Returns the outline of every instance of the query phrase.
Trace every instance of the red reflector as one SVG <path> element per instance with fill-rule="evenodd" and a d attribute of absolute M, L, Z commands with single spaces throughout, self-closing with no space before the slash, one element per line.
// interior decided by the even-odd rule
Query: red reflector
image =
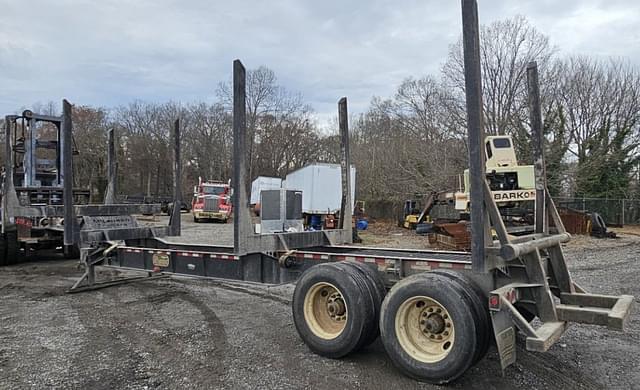
<path fill-rule="evenodd" d="M 499 297 L 494 295 L 489 298 L 489 306 L 493 308 L 495 308 L 499 306 Z"/>

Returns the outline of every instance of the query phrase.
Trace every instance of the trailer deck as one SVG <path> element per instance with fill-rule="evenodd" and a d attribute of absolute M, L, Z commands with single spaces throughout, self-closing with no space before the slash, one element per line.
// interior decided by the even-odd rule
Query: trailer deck
<path fill-rule="evenodd" d="M 113 246 L 104 258 L 104 265 L 151 272 L 258 282 L 268 284 L 277 284 L 295 281 L 303 271 L 316 264 L 324 262 L 355 261 L 363 263 L 375 264 L 378 269 L 387 276 L 389 283 L 412 273 L 438 269 L 471 270 L 470 253 L 432 250 L 409 250 L 390 248 L 379 248 L 348 246 L 332 246 L 314 247 L 290 251 L 280 256 L 262 253 L 239 255 L 229 246 L 186 243 L 179 243 L 158 238 L 145 240 L 131 245 L 123 244 Z"/>

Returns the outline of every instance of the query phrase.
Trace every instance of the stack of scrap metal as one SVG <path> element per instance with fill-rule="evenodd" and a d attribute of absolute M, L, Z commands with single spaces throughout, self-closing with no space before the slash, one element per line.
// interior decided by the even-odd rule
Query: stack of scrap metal
<path fill-rule="evenodd" d="M 569 234 L 587 235 L 591 232 L 591 217 L 590 213 L 583 211 L 573 209 L 569 208 L 559 208 L 558 211 L 566 230 Z"/>
<path fill-rule="evenodd" d="M 429 240 L 430 244 L 445 248 L 454 250 L 469 251 L 470 249 L 471 237 L 467 227 L 467 223 L 460 222 L 456 223 L 438 223 L 434 225 L 434 232 L 429 234 Z"/>

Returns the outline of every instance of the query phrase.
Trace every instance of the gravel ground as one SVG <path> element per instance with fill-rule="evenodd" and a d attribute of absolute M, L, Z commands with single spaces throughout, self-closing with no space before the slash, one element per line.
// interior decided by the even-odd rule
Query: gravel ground
<path fill-rule="evenodd" d="M 389 388 L 420 389 L 437 388 L 408 379 L 395 370 L 379 340 L 360 353 L 341 360 L 324 359 L 310 352 L 299 338 L 293 325 L 289 304 L 292 286 L 266 286 L 183 278 L 174 278 L 128 284 L 86 293 L 66 294 L 66 290 L 81 273 L 75 261 L 41 261 L 0 268 L 0 389 L 45 388 L 138 389 L 157 388 L 284 389 Z M 640 320 L 636 310 L 632 315 L 625 334 L 591 326 L 573 325 L 546 354 L 529 353 L 518 347 L 518 362 L 501 374 L 495 349 L 451 387 L 488 390 L 523 387 L 535 389 L 560 388 L 583 389 L 617 388 L 621 389 L 640 388 Z M 616 240 L 576 238 L 565 249 L 574 279 L 586 289 L 599 293 L 640 295 L 640 237 L 630 234 Z M 203 240 L 219 243 L 229 243 L 232 224 L 190 224 L 185 214 L 184 240 Z M 400 240 L 403 245 L 412 238 L 400 232 L 383 234 L 374 230 L 367 238 L 368 243 L 378 246 Z M 102 269 L 103 276 L 113 276 L 117 271 Z"/>

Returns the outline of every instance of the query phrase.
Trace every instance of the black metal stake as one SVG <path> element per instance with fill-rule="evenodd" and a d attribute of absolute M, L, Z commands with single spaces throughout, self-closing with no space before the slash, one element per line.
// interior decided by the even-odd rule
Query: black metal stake
<path fill-rule="evenodd" d="M 10 222 L 9 204 L 7 195 L 8 191 L 13 189 L 13 167 L 11 141 L 11 130 L 13 125 L 14 118 L 10 116 L 5 116 L 5 168 L 4 193 L 2 199 L 2 233 L 5 233 L 5 231 Z"/>
<path fill-rule="evenodd" d="M 534 167 L 536 196 L 535 201 L 535 233 L 548 233 L 548 220 L 546 210 L 545 194 L 546 186 L 546 176 L 544 158 L 544 139 L 540 97 L 538 69 L 537 63 L 534 61 L 527 65 L 528 97 L 533 146 Z"/>
<path fill-rule="evenodd" d="M 64 240 L 63 238 L 65 256 L 70 256 L 73 252 L 73 247 L 76 241 L 75 235 L 75 215 L 73 201 L 73 168 L 72 157 L 73 153 L 72 148 L 72 105 L 64 98 L 63 103 L 62 128 L 62 149 L 63 161 L 62 168 L 64 215 Z"/>
<path fill-rule="evenodd" d="M 240 60 L 234 60 L 233 65 L 233 151 L 234 155 L 233 162 L 233 188 L 234 242 L 234 251 L 240 254 L 244 254 L 246 247 L 246 238 L 251 234 L 247 198 L 247 156 L 246 151 L 247 140 L 246 117 L 246 72 L 244 67 Z"/>
<path fill-rule="evenodd" d="M 462 0 L 463 38 L 466 100 L 469 153 L 471 232 L 472 238 L 471 243 L 472 265 L 475 272 L 486 272 L 485 265 L 485 248 L 488 238 L 486 220 L 486 209 L 484 199 L 484 187 L 486 179 L 485 157 L 483 148 L 484 140 L 482 91 L 479 32 L 477 2 L 473 0 Z"/>
<path fill-rule="evenodd" d="M 182 193 L 181 189 L 182 179 L 181 161 L 180 140 L 180 120 L 176 118 L 174 125 L 173 133 L 174 147 L 174 155 L 173 178 L 174 182 L 173 197 L 173 204 L 170 222 L 170 234 L 173 236 L 179 236 L 181 233 L 181 213 Z"/>
<path fill-rule="evenodd" d="M 108 179 L 107 188 L 104 201 L 104 204 L 115 204 L 116 186 L 117 177 L 116 168 L 116 161 L 115 142 L 114 129 L 110 129 L 108 132 L 108 151 L 107 156 L 108 160 L 107 163 L 108 175 L 107 173 Z"/>
<path fill-rule="evenodd" d="M 339 100 L 338 105 L 339 129 L 340 133 L 341 147 L 342 192 L 340 222 L 340 228 L 347 231 L 350 237 L 352 234 L 352 215 L 353 199 L 351 199 L 351 168 L 349 144 L 348 115 L 347 98 L 344 97 Z"/>

